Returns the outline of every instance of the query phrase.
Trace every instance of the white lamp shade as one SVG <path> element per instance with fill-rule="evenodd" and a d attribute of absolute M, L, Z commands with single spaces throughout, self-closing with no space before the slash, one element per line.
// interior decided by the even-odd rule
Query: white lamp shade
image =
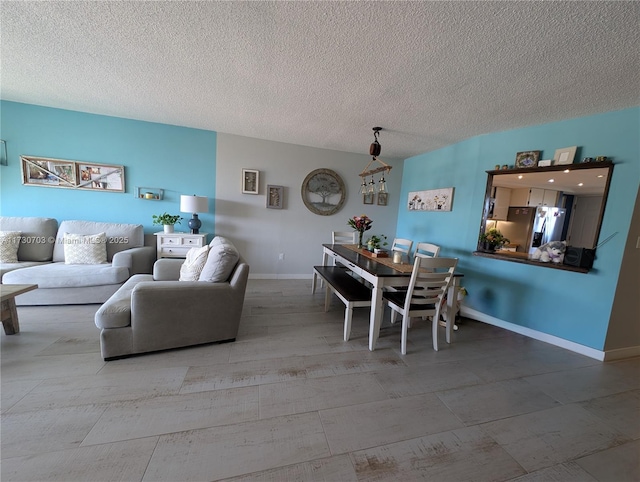
<path fill-rule="evenodd" d="M 181 195 L 180 200 L 180 211 L 187 213 L 201 213 L 208 212 L 208 199 L 207 197 L 192 195 Z"/>

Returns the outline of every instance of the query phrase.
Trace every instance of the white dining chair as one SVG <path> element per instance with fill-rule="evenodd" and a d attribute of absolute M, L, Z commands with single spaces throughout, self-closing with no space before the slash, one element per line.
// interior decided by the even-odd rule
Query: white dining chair
<path fill-rule="evenodd" d="M 414 263 L 410 281 L 407 291 L 383 291 L 383 298 L 391 309 L 391 320 L 393 324 L 397 313 L 402 316 L 401 353 L 405 356 L 408 332 L 412 317 L 431 317 L 432 321 L 433 350 L 438 351 L 438 330 L 440 315 L 444 302 L 444 297 L 453 279 L 454 272 L 457 265 L 458 258 L 428 257 L 416 257 Z M 447 342 L 450 342 L 453 320 L 449 320 L 447 324 Z"/>
<path fill-rule="evenodd" d="M 413 244 L 412 240 L 400 238 L 395 238 L 392 244 L 391 251 L 399 252 L 408 255 L 410 254 Z"/>
<path fill-rule="evenodd" d="M 416 246 L 414 253 L 415 257 L 419 256 L 424 257 L 438 257 L 441 247 L 434 244 L 425 242 L 418 242 Z"/>

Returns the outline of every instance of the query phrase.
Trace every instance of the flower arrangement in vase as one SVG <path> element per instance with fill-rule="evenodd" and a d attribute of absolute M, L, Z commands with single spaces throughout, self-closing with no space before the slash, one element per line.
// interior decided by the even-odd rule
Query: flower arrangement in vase
<path fill-rule="evenodd" d="M 363 233 L 368 230 L 371 229 L 372 221 L 369 217 L 365 215 L 355 216 L 349 219 L 347 224 L 354 229 L 359 232 L 358 241 L 358 248 L 363 248 L 363 240 L 362 242 Z"/>
<path fill-rule="evenodd" d="M 483 244 L 483 248 L 489 251 L 493 251 L 497 249 L 510 242 L 510 240 L 503 235 L 498 229 L 494 228 L 490 228 L 479 236 L 479 241 Z"/>

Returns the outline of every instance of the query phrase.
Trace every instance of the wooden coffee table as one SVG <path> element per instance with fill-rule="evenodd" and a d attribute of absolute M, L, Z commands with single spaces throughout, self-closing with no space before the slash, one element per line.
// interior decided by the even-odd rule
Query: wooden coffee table
<path fill-rule="evenodd" d="M 0 284 L 1 318 L 4 329 L 6 335 L 12 335 L 20 332 L 15 297 L 19 295 L 38 288 L 38 284 Z"/>

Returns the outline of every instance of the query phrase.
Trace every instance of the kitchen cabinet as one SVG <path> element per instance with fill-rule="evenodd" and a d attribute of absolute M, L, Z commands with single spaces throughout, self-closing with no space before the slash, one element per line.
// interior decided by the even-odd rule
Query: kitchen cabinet
<path fill-rule="evenodd" d="M 511 189 L 510 205 L 515 207 L 532 206 L 532 207 L 539 206 L 549 206 L 553 207 L 557 205 L 558 191 L 538 188 L 520 188 L 520 189 Z"/>
<path fill-rule="evenodd" d="M 535 188 L 530 189 L 529 201 L 528 206 L 556 206 L 558 194 L 558 191 Z"/>
<path fill-rule="evenodd" d="M 511 190 L 510 188 L 500 187 L 496 187 L 494 194 L 494 201 L 491 219 L 494 220 L 507 220 L 508 212 L 510 206 Z"/>

